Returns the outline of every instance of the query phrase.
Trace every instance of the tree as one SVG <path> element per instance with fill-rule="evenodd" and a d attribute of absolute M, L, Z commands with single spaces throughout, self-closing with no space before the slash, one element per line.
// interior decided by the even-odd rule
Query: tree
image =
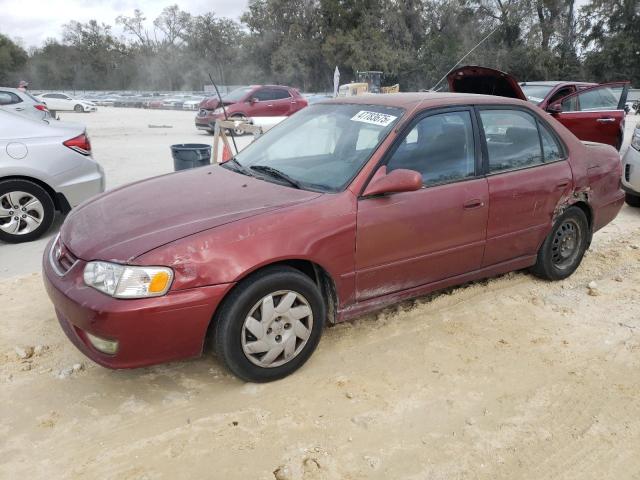
<path fill-rule="evenodd" d="M 27 52 L 20 46 L 4 35 L 0 34 L 0 85 L 8 84 L 11 82 L 15 83 L 17 73 L 24 67 L 28 59 Z"/>

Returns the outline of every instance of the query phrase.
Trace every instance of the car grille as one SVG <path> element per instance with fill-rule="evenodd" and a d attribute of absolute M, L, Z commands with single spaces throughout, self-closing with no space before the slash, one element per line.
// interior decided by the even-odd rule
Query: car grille
<path fill-rule="evenodd" d="M 624 173 L 625 181 L 629 182 L 630 180 L 631 166 L 630 164 L 626 164 Z"/>
<path fill-rule="evenodd" d="M 50 262 L 55 272 L 60 276 L 65 275 L 76 264 L 78 260 L 64 245 L 60 239 L 59 234 L 58 236 L 52 245 L 49 255 Z"/>

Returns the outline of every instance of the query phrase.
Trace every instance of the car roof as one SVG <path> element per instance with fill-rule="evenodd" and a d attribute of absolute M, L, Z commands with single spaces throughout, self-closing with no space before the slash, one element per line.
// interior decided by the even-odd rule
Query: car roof
<path fill-rule="evenodd" d="M 489 95 L 443 92 L 399 92 L 401 93 L 379 94 L 366 94 L 348 97 L 339 97 L 329 100 L 317 102 L 323 104 L 329 104 L 333 103 L 344 104 L 351 104 L 374 105 L 402 108 L 408 110 L 417 107 L 431 107 L 442 106 L 450 104 L 454 105 L 463 104 L 500 104 L 523 105 L 530 106 L 530 103 L 525 101 L 511 98 Z"/>

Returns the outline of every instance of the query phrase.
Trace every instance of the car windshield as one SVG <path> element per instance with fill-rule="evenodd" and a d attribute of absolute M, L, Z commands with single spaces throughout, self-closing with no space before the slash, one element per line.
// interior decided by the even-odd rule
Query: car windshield
<path fill-rule="evenodd" d="M 309 106 L 278 125 L 239 153 L 235 159 L 244 169 L 268 180 L 279 181 L 288 178 L 288 183 L 307 189 L 326 192 L 335 192 L 343 190 L 367 161 L 380 143 L 392 129 L 404 112 L 402 109 L 375 105 L 331 103 Z"/>
<path fill-rule="evenodd" d="M 238 102 L 242 100 L 246 95 L 248 93 L 252 90 L 252 87 L 243 87 L 234 90 L 226 95 L 223 96 L 223 100 L 226 102 Z"/>
<path fill-rule="evenodd" d="M 544 99 L 548 94 L 552 90 L 553 86 L 545 85 L 536 85 L 533 84 L 529 85 L 521 85 L 521 88 L 527 98 L 527 100 L 533 103 L 538 104 L 542 103 Z"/>

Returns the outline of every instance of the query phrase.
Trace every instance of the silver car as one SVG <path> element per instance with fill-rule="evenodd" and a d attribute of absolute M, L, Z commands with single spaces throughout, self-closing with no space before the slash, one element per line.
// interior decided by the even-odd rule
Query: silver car
<path fill-rule="evenodd" d="M 5 87 L 0 87 L 0 109 L 10 111 L 39 120 L 51 118 L 50 112 L 45 104 L 27 92 L 18 89 Z"/>
<path fill-rule="evenodd" d="M 631 140 L 631 144 L 624 156 L 622 160 L 623 166 L 622 187 L 626 194 L 626 202 L 631 206 L 636 207 L 640 207 L 640 122 L 635 129 Z"/>
<path fill-rule="evenodd" d="M 105 181 L 103 168 L 92 158 L 90 142 L 83 125 L 64 122 L 34 120 L 0 109 L 0 241 L 16 243 L 34 240 L 42 235 L 50 228 L 56 211 L 65 213 L 85 200 L 104 191 Z"/>

